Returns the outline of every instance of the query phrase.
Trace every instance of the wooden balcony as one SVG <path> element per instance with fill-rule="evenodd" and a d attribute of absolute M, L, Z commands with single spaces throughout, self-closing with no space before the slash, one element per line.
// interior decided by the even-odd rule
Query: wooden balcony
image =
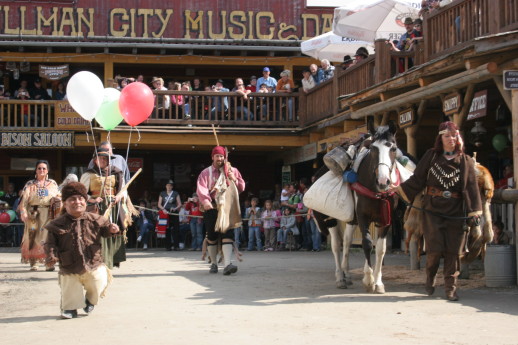
<path fill-rule="evenodd" d="M 446 78 L 449 66 L 446 57 L 477 44 L 481 37 L 493 37 L 493 41 L 500 39 L 494 35 L 518 29 L 518 0 L 456 0 L 444 7 L 425 15 L 423 23 L 424 37 L 411 52 L 393 52 L 383 39 L 375 42 L 375 54 L 344 71 L 337 67 L 333 79 L 322 83 L 307 93 L 295 92 L 289 94 L 271 93 L 253 93 L 246 99 L 234 92 L 209 92 L 155 91 L 155 108 L 149 118 L 140 126 L 173 126 L 177 128 L 206 127 L 215 124 L 224 127 L 251 129 L 261 131 L 284 130 L 303 130 L 313 126 L 324 126 L 329 119 L 339 118 L 344 111 L 383 101 L 412 87 L 418 87 L 425 75 L 422 68 L 445 59 L 429 70 L 442 70 L 444 75 L 435 75 L 429 79 Z M 53 102 L 0 100 L 0 125 L 4 128 L 50 128 L 54 125 Z M 188 99 L 188 110 L 183 103 L 177 102 L 179 98 Z M 464 68 L 464 62 L 459 57 L 456 68 Z M 169 107 L 164 107 L 166 96 L 171 99 Z M 391 89 L 385 85 L 389 82 L 398 88 Z"/>

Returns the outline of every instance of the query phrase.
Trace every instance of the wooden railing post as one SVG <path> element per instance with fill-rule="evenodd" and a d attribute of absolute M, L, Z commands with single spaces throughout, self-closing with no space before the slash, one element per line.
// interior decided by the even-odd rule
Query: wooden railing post
<path fill-rule="evenodd" d="M 298 95 L 299 105 L 298 110 L 299 122 L 301 126 L 304 126 L 307 122 L 307 98 L 306 93 L 302 90 L 299 89 Z"/>
<path fill-rule="evenodd" d="M 339 92 L 338 77 L 338 72 L 339 72 L 336 68 L 332 80 L 332 91 L 331 95 L 332 107 L 332 112 L 333 116 L 337 115 L 338 113 L 339 106 L 337 105 L 339 104 L 338 97 L 340 96 Z M 339 66 L 335 67 L 339 69 Z"/>
<path fill-rule="evenodd" d="M 386 39 L 379 39 L 375 41 L 375 52 L 376 50 L 375 59 L 375 83 L 377 84 L 383 82 L 391 77 L 391 65 L 390 46 L 386 43 Z"/>
<path fill-rule="evenodd" d="M 488 2 L 488 13 L 484 14 L 487 16 L 488 20 L 488 25 L 489 33 L 492 34 L 496 34 L 500 31 L 502 15 L 500 13 L 500 4 L 501 0 L 494 0 Z M 494 14 L 492 15 L 489 14 Z"/>

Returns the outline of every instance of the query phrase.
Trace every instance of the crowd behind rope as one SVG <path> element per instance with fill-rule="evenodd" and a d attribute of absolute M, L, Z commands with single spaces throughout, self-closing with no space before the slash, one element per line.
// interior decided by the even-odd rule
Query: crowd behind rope
<path fill-rule="evenodd" d="M 257 197 L 249 197 L 242 200 L 241 209 L 243 222 L 241 227 L 234 230 L 234 240 L 237 247 L 249 251 L 273 251 L 286 250 L 319 251 L 324 248 L 321 235 L 312 216 L 312 212 L 303 205 L 303 196 L 308 187 L 307 179 L 302 178 L 299 183 L 290 183 L 285 185 L 274 199 L 268 199 L 261 203 Z M 136 219 L 129 235 L 135 237 L 135 243 L 130 239 L 130 244 L 146 250 L 151 244 L 165 246 L 165 250 L 180 250 L 201 251 L 206 232 L 204 226 L 198 197 L 196 193 L 187 198 L 174 191 L 174 183 L 171 179 L 166 185 L 166 190 L 160 193 L 159 201 L 152 201 L 147 192 L 138 202 L 140 217 Z"/>

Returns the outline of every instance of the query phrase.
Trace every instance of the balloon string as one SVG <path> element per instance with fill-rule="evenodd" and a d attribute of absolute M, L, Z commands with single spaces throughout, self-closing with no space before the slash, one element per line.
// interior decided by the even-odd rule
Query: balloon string
<path fill-rule="evenodd" d="M 85 133 L 87 137 L 87 141 L 89 144 L 90 140 L 88 131 L 85 131 Z"/>
<path fill-rule="evenodd" d="M 99 155 L 98 157 L 98 152 L 95 138 L 94 131 L 93 133 L 92 121 L 90 121 L 90 128 L 92 136 L 92 140 L 93 140 L 95 156 L 98 162 Z M 102 175 L 102 174 L 100 166 L 98 166 L 100 174 L 101 177 Z"/>
<path fill-rule="evenodd" d="M 128 168 L 128 164 L 127 164 L 129 156 L 129 152 L 131 141 L 132 132 L 133 126 L 130 129 L 130 131 L 128 139 L 128 143 L 127 147 L 126 158 L 125 157 L 126 162 L 122 176 L 123 176 L 123 180 L 124 180 L 126 172 L 126 171 Z M 117 210 L 117 218 L 115 219 L 119 219 L 120 212 L 121 208 L 120 204 Z"/>
<path fill-rule="evenodd" d="M 139 130 L 138 127 L 135 127 L 135 129 L 136 129 L 138 134 L 138 138 L 137 142 L 140 142 L 141 138 L 141 135 Z"/>

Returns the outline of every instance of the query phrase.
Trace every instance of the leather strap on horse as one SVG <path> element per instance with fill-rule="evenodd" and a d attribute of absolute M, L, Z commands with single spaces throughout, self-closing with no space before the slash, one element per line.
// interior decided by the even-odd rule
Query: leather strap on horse
<path fill-rule="evenodd" d="M 351 189 L 363 196 L 367 197 L 371 199 L 380 201 L 380 206 L 381 218 L 383 222 L 381 225 L 383 227 L 390 225 L 392 221 L 391 216 L 391 207 L 389 199 L 394 196 L 395 192 L 374 192 L 369 189 L 358 182 L 354 182 L 356 183 L 350 184 Z"/>

